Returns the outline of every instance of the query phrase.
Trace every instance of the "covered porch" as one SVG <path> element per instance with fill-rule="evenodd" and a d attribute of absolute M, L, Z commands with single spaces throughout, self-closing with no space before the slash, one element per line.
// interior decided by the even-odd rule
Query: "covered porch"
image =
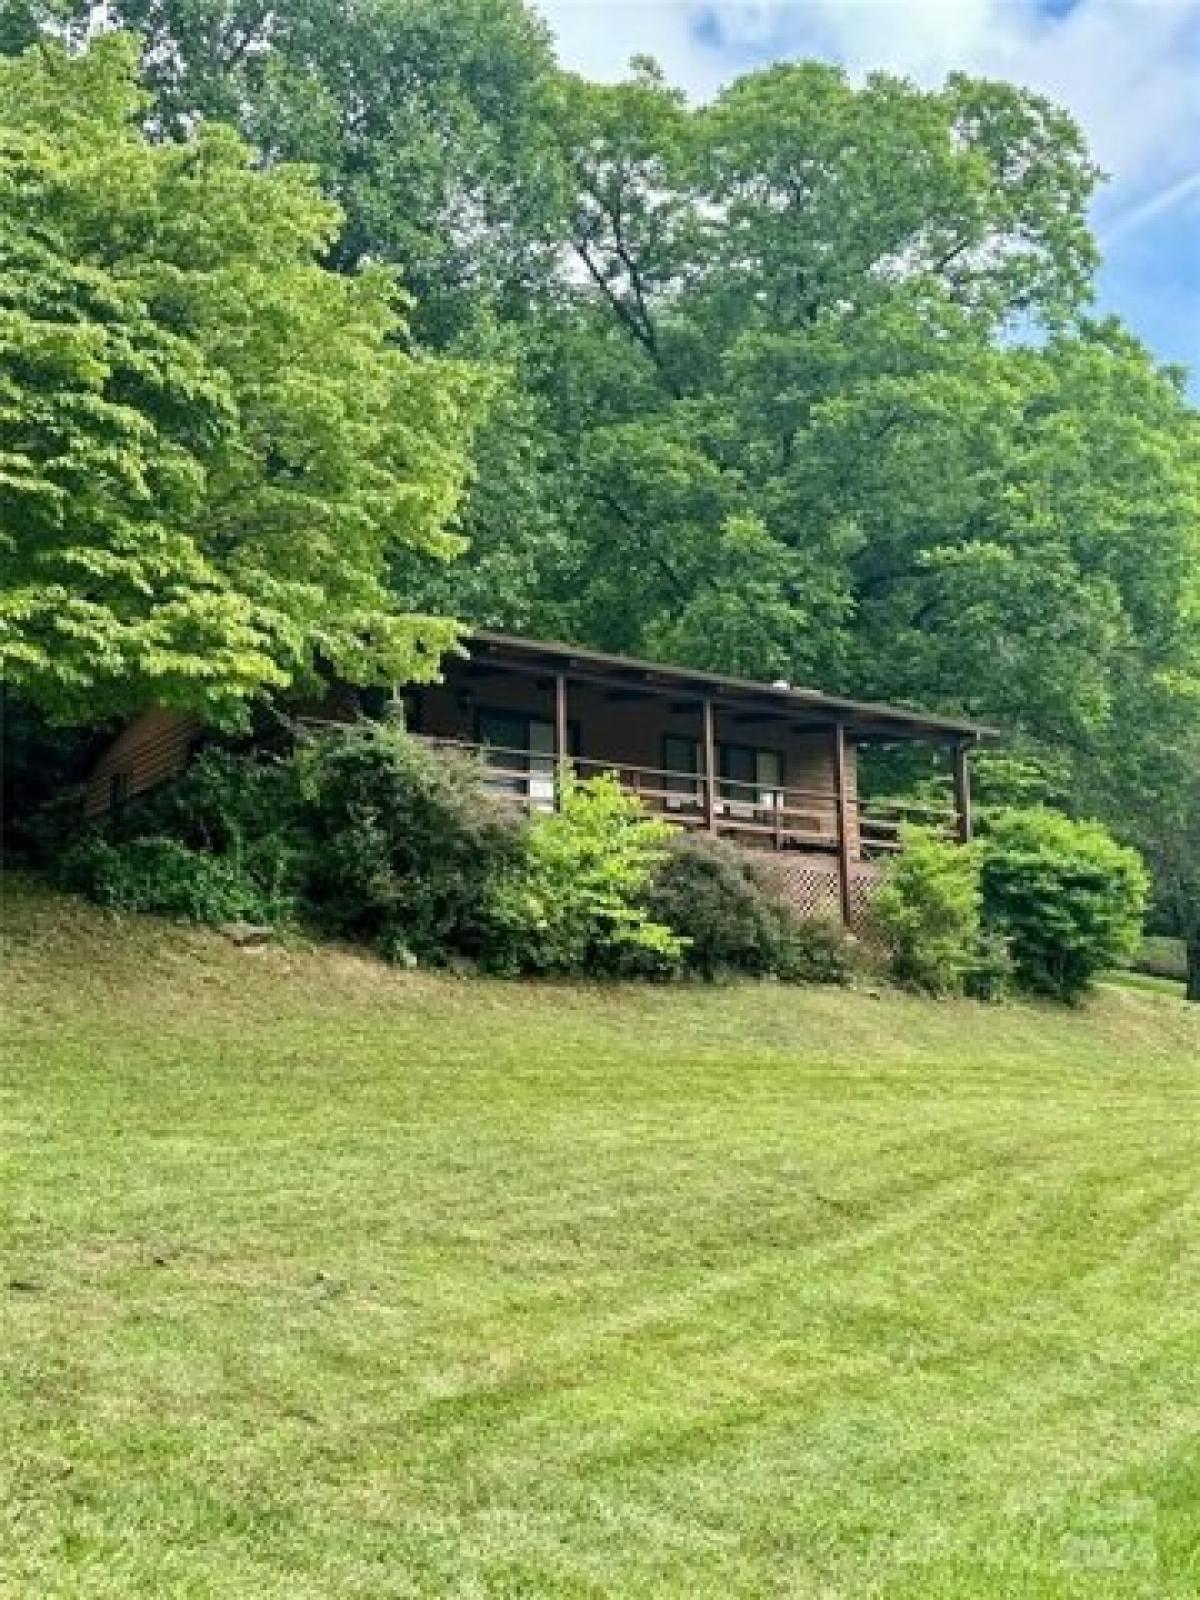
<path fill-rule="evenodd" d="M 602 654 L 564 645 L 479 632 L 469 638 L 466 656 L 447 663 L 443 682 L 404 697 L 410 731 L 433 742 L 478 753 L 490 788 L 533 810 L 554 807 L 564 772 L 584 777 L 613 772 L 625 789 L 677 827 L 706 831 L 761 852 L 786 893 L 805 913 L 829 912 L 853 923 L 861 914 L 884 857 L 899 848 L 902 823 L 917 820 L 963 842 L 972 836 L 969 751 L 985 731 L 973 724 L 890 706 L 854 701 L 782 684 L 767 684 Z M 864 747 L 913 741 L 931 743 L 945 750 L 953 776 L 953 804 L 929 807 L 863 799 L 858 790 L 858 752 Z"/>

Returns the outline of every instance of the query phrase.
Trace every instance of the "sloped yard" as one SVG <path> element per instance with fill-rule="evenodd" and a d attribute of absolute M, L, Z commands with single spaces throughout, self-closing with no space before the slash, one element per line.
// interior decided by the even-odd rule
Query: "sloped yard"
<path fill-rule="evenodd" d="M 534 987 L 396 973 L 340 951 L 240 950 L 213 935 L 113 919 L 14 882 L 6 892 L 0 1407 L 0 1593 L 15 1600 L 139 1596 L 269 1600 L 364 1597 L 1005 1597 L 1194 1597 L 1200 1590 L 1200 1020 L 1172 998 L 1114 987 L 1080 1014 L 753 986 L 715 990 Z"/>

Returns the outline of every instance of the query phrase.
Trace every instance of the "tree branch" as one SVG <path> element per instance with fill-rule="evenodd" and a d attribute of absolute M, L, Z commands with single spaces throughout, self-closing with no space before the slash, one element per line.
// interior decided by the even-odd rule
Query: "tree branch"
<path fill-rule="evenodd" d="M 647 540 L 649 530 L 614 496 L 606 489 L 597 485 L 588 485 L 593 497 L 612 511 L 629 530 L 637 536 L 639 544 L 666 580 L 677 598 L 685 603 L 691 599 L 691 592 L 688 586 L 657 548 Z"/>
<path fill-rule="evenodd" d="M 581 171 L 578 175 L 581 186 L 605 218 L 613 240 L 613 252 L 627 273 L 633 300 L 633 310 L 623 297 L 614 292 L 609 282 L 594 260 L 587 239 L 576 238 L 573 247 L 593 281 L 620 322 L 650 359 L 673 398 L 682 398 L 682 390 L 668 370 L 649 305 L 645 281 L 625 233 L 619 201 L 608 203 Z"/>

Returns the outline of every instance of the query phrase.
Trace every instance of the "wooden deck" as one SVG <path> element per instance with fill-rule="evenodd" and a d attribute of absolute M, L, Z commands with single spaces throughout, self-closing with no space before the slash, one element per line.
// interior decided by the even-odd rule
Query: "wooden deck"
<path fill-rule="evenodd" d="M 582 779 L 610 773 L 649 810 L 681 829 L 705 830 L 763 855 L 782 893 L 805 915 L 843 916 L 851 925 L 860 922 L 887 857 L 901 849 L 900 831 L 906 822 L 918 822 L 937 830 L 950 841 L 959 837 L 959 823 L 953 808 L 863 800 L 851 795 L 840 799 L 835 789 L 775 788 L 718 778 L 710 802 L 707 781 L 701 774 L 572 757 L 569 769 Z M 556 807 L 558 786 L 556 759 L 519 750 L 488 747 L 468 741 L 420 736 L 423 743 L 468 754 L 480 762 L 485 788 L 530 811 L 551 811 Z M 843 851 L 839 823 L 847 829 L 847 848 Z"/>
<path fill-rule="evenodd" d="M 755 848 L 836 852 L 839 845 L 839 798 L 835 790 L 775 787 L 717 779 L 711 804 L 711 831 Z M 696 773 L 571 757 L 570 768 L 581 779 L 610 773 L 651 811 L 682 828 L 709 828 L 708 779 Z M 467 741 L 419 736 L 425 744 L 460 751 L 480 759 L 486 788 L 533 810 L 554 810 L 557 788 L 555 759 L 521 750 L 487 747 Z M 953 808 L 866 800 L 847 795 L 842 802 L 854 851 L 867 860 L 900 849 L 899 831 L 906 822 L 920 822 L 956 839 L 957 823 Z"/>

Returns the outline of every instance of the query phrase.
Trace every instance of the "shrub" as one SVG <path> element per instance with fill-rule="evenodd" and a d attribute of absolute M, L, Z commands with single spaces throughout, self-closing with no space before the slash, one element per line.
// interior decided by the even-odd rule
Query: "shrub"
<path fill-rule="evenodd" d="M 87 815 L 85 786 L 78 784 L 67 787 L 38 808 L 26 821 L 23 829 L 32 861 L 44 869 L 51 880 L 60 882 L 67 887 L 63 865 L 84 843 L 90 840 L 95 830 Z"/>
<path fill-rule="evenodd" d="M 1087 990 L 1097 972 L 1135 951 L 1139 943 L 1148 890 L 1148 876 L 1137 852 L 1119 844 L 1099 823 L 1076 821 L 1048 809 L 1003 812 L 990 819 L 982 843 L 982 878 L 985 912 L 990 925 L 1007 937 L 1017 984 L 1031 992 L 1073 1002 Z"/>
<path fill-rule="evenodd" d="M 964 977 L 964 990 L 972 998 L 986 1002 L 998 1002 L 1010 994 L 1014 986 L 1014 966 L 1008 940 L 997 930 L 988 926 L 985 922 L 974 959 Z"/>
<path fill-rule="evenodd" d="M 934 994 L 960 992 L 978 957 L 981 933 L 981 895 L 978 858 L 973 850 L 945 841 L 929 829 L 907 826 L 901 832 L 902 849 L 888 867 L 884 883 L 873 899 L 872 915 L 888 951 L 892 974 L 900 982 Z"/>
<path fill-rule="evenodd" d="M 1139 946 L 1121 964 L 1127 966 L 1132 970 L 1146 975 L 1184 982 L 1187 976 L 1187 955 L 1185 941 L 1181 938 L 1159 935 L 1148 935 L 1141 940 Z"/>
<path fill-rule="evenodd" d="M 133 799 L 109 820 L 108 828 L 114 838 L 144 837 L 155 832 L 216 854 L 236 855 L 248 844 L 272 832 L 289 832 L 294 824 L 300 798 L 290 761 L 258 751 L 241 751 L 210 746 L 197 755 L 180 774 L 146 794 Z"/>
<path fill-rule="evenodd" d="M 292 911 L 290 899 L 270 897 L 226 858 L 199 851 L 168 837 L 147 837 L 113 844 L 97 834 L 78 843 L 61 861 L 58 876 L 67 886 L 76 888 L 102 904 L 121 910 L 155 913 L 208 923 L 244 920 L 260 923 L 285 921 Z"/>
<path fill-rule="evenodd" d="M 482 789 L 478 763 L 458 753 L 433 749 L 409 737 L 394 724 L 365 723 L 324 731 L 301 747 L 294 758 L 305 833 L 305 895 L 317 919 L 339 934 L 370 942 L 389 954 L 410 951 L 436 961 L 450 954 L 479 955 L 486 941 L 497 880 L 511 874 L 523 857 L 521 821 L 501 800 Z"/>
<path fill-rule="evenodd" d="M 490 903 L 491 940 L 486 959 L 492 968 L 512 972 L 560 972 L 668 974 L 679 967 L 685 946 L 682 940 L 645 907 L 646 893 L 669 836 L 668 826 L 647 814 L 636 798 L 624 793 L 615 778 L 605 776 L 565 786 L 561 810 L 533 816 L 526 834 L 524 860 L 496 884 Z"/>
<path fill-rule="evenodd" d="M 726 972 L 778 976 L 794 981 L 846 983 L 854 971 L 854 942 L 839 923 L 800 919 L 750 853 L 712 835 L 676 833 L 667 842 L 662 859 L 648 887 L 644 903 L 652 916 L 672 929 L 684 942 L 684 962 L 689 970 L 711 980 Z"/>
<path fill-rule="evenodd" d="M 785 925 L 785 935 L 776 970 L 782 979 L 797 982 L 840 985 L 851 983 L 861 963 L 856 940 L 840 921 L 822 917 L 803 918 L 787 917 Z"/>
<path fill-rule="evenodd" d="M 790 926 L 787 910 L 753 870 L 745 851 L 709 835 L 677 834 L 671 837 L 647 889 L 645 903 L 651 916 L 687 940 L 684 961 L 688 968 L 710 979 L 727 970 L 762 975 L 779 971 Z"/>
<path fill-rule="evenodd" d="M 287 764 L 215 749 L 198 757 L 183 773 L 149 795 L 137 798 L 98 828 L 87 828 L 80 801 L 72 797 L 69 807 L 46 807 L 39 819 L 40 842 L 51 876 L 64 885 L 114 908 L 155 912 L 213 924 L 237 919 L 277 925 L 294 919 L 304 865 L 296 831 L 293 776 Z"/>
<path fill-rule="evenodd" d="M 0 839 L 6 858 L 23 857 L 36 861 L 42 858 L 54 811 L 65 821 L 64 800 L 85 759 L 89 744 L 96 738 L 93 730 L 55 728 L 40 712 L 0 683 Z"/>
<path fill-rule="evenodd" d="M 272 907 L 293 906 L 301 895 L 307 856 L 302 808 L 293 763 L 258 751 L 239 752 L 214 747 L 201 753 L 180 775 L 147 796 L 136 798 L 108 822 L 108 835 L 117 842 L 159 837 L 175 840 L 197 852 L 222 859 Z"/>

